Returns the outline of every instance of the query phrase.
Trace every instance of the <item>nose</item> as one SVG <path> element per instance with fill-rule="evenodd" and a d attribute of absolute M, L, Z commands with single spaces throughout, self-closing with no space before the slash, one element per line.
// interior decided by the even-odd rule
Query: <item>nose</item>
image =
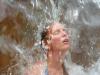
<path fill-rule="evenodd" d="M 68 33 L 66 31 L 62 30 L 62 33 L 63 37 L 68 37 Z"/>

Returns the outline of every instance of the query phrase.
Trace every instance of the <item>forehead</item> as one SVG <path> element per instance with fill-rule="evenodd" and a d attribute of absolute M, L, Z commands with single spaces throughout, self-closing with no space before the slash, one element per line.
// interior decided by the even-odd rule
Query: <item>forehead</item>
<path fill-rule="evenodd" d="M 64 25 L 58 22 L 54 22 L 56 23 L 53 23 L 51 30 L 53 32 L 59 29 L 63 29 L 64 27 Z"/>

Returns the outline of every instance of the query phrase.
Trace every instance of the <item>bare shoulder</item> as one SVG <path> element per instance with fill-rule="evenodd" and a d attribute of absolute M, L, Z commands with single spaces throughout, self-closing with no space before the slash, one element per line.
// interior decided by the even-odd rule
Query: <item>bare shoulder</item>
<path fill-rule="evenodd" d="M 43 75 L 43 73 L 45 68 L 46 62 L 39 61 L 37 62 L 28 68 L 27 71 L 26 75 Z"/>

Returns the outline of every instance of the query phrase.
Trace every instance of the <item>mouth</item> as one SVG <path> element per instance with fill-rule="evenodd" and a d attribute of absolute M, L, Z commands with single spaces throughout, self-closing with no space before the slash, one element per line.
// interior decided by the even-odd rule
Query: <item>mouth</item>
<path fill-rule="evenodd" d="M 68 39 L 64 39 L 63 42 L 64 44 L 68 44 L 69 42 L 69 40 Z"/>

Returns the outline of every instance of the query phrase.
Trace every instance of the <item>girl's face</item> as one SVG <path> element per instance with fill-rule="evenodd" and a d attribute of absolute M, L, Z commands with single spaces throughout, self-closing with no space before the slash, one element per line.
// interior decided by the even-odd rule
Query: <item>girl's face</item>
<path fill-rule="evenodd" d="M 57 22 L 53 24 L 51 30 L 49 37 L 50 36 L 51 37 L 50 42 L 50 47 L 57 50 L 67 50 L 69 47 L 69 39 L 68 34 L 65 29 L 65 27 L 61 24 Z"/>

